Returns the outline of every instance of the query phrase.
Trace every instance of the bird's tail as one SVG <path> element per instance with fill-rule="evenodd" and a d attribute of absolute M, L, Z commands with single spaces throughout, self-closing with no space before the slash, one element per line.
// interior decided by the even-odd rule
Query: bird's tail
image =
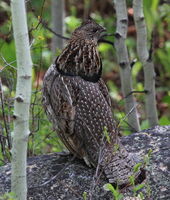
<path fill-rule="evenodd" d="M 109 182 L 117 185 L 122 186 L 130 185 L 130 177 L 132 177 L 131 180 L 133 179 L 134 181 L 138 178 L 141 173 L 140 168 L 138 169 L 135 168 L 135 166 L 141 166 L 136 163 L 138 163 L 133 156 L 129 154 L 120 142 L 113 147 L 109 146 L 107 147 L 109 148 L 105 148 L 103 152 L 103 159 L 101 160 L 101 164 L 105 174 L 109 181 Z"/>

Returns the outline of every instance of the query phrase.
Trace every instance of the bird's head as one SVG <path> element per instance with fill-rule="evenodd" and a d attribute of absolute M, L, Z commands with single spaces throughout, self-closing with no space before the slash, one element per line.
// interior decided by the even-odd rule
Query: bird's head
<path fill-rule="evenodd" d="M 57 57 L 56 64 L 57 68 L 60 73 L 71 76 L 79 76 L 85 80 L 91 81 L 94 82 L 98 81 L 101 76 L 102 69 L 101 60 L 98 51 L 96 47 L 97 47 L 98 40 L 103 36 L 103 32 L 107 31 L 106 30 L 105 28 L 98 24 L 93 20 L 89 19 L 84 22 L 73 32 L 71 37 L 67 45 L 58 58 Z"/>
<path fill-rule="evenodd" d="M 75 30 L 72 34 L 73 38 L 75 36 L 76 38 L 85 39 L 89 39 L 97 41 L 103 36 L 103 32 L 106 32 L 106 29 L 100 25 L 96 23 L 93 19 L 89 19 L 85 21 L 76 29 Z"/>

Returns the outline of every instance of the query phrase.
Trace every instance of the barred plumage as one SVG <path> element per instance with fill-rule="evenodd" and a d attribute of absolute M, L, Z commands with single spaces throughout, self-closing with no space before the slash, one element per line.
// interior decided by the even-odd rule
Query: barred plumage
<path fill-rule="evenodd" d="M 43 104 L 46 112 L 49 118 L 62 141 L 69 150 L 78 157 L 84 159 L 89 166 L 93 165 L 95 168 L 99 163 L 111 183 L 116 183 L 120 185 L 129 183 L 129 178 L 133 173 L 133 167 L 135 163 L 134 159 L 128 154 L 121 143 L 120 143 L 112 115 L 110 99 L 107 88 L 101 77 L 102 66 L 98 51 L 97 50 L 97 42 L 101 35 L 101 34 L 105 29 L 101 26 L 97 24 L 92 20 L 88 20 L 74 31 L 68 44 L 56 61 L 48 70 L 44 78 L 43 89 Z M 136 177 L 139 175 L 139 171 L 135 176 Z M 103 130 L 107 128 L 107 132 Z"/>

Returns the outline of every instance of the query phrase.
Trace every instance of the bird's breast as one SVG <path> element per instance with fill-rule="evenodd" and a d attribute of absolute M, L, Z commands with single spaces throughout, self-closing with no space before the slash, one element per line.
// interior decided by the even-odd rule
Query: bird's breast
<path fill-rule="evenodd" d="M 67 46 L 63 51 L 56 61 L 56 65 L 60 73 L 64 75 L 73 76 L 79 76 L 86 80 L 93 81 L 91 82 L 96 82 L 101 76 L 102 68 L 99 54 L 97 49 L 95 45 L 88 43 L 79 44 L 74 43 Z"/>

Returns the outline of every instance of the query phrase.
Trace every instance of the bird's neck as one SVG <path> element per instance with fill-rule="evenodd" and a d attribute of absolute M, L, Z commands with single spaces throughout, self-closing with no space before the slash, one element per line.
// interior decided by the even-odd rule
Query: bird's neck
<path fill-rule="evenodd" d="M 95 41 L 91 40 L 84 40 L 80 39 L 78 40 L 70 40 L 69 44 L 66 47 L 62 52 L 60 56 L 58 57 L 56 61 L 56 65 L 59 71 L 60 72 L 66 75 L 75 76 L 79 76 L 87 80 L 92 81 L 96 81 L 100 78 L 102 69 L 100 57 L 97 49 L 97 45 Z"/>

